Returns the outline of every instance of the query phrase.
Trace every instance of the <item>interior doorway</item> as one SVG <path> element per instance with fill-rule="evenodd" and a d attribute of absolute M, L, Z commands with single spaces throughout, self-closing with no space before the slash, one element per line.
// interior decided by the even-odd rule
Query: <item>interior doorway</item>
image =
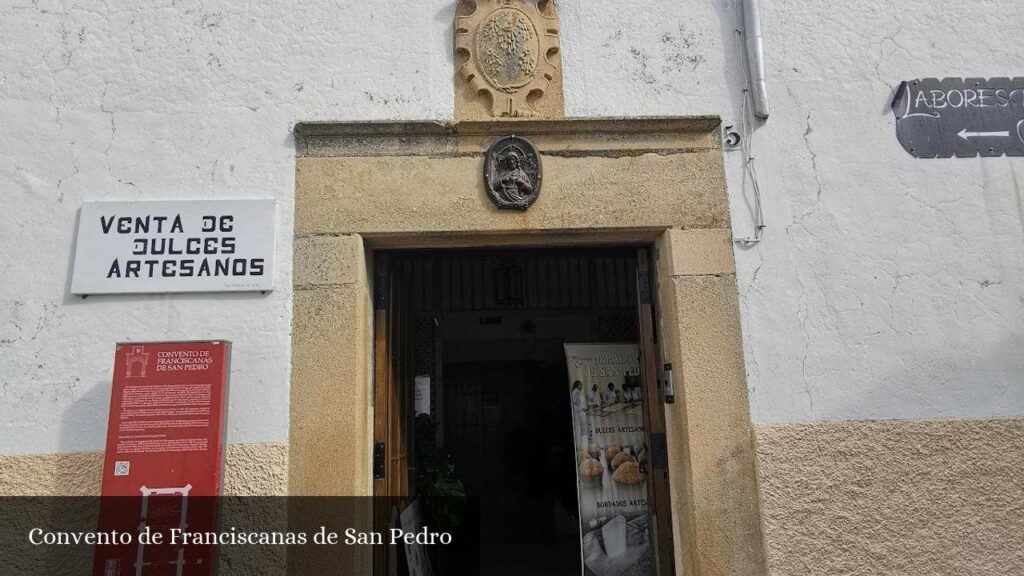
<path fill-rule="evenodd" d="M 395 523 L 398 512 L 417 500 L 427 523 L 453 532 L 454 544 L 432 552 L 434 574 L 498 575 L 613 574 L 611 534 L 601 529 L 615 514 L 581 513 L 579 470 L 583 461 L 593 459 L 612 468 L 611 453 L 579 433 L 565 344 L 635 345 L 646 377 L 628 406 L 643 421 L 644 439 L 627 447 L 646 486 L 651 519 L 629 515 L 633 543 L 651 544 L 630 561 L 631 574 L 657 574 L 661 565 L 671 570 L 671 533 L 653 512 L 667 509 L 667 467 L 645 457 L 665 442 L 646 248 L 575 248 L 571 249 L 395 251 L 378 254 L 375 263 L 375 361 L 375 492 L 379 499 L 378 526 Z M 376 557 L 377 573 L 408 573 L 401 551 Z M 627 405 L 622 389 L 604 404 Z"/>

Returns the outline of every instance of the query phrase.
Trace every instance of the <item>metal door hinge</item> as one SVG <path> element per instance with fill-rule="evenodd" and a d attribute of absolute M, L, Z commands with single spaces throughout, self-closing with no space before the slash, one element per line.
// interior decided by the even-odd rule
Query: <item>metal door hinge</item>
<path fill-rule="evenodd" d="M 663 393 L 664 402 L 668 404 L 674 403 L 674 395 L 675 397 L 672 363 L 665 363 L 663 369 L 664 381 L 665 383 Z"/>

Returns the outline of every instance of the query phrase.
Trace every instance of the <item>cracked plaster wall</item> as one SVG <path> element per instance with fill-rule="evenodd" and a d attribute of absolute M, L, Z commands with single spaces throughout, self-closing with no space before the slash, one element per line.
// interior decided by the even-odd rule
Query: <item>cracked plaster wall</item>
<path fill-rule="evenodd" d="M 843 4 L 770 0 L 764 16 L 769 53 L 769 80 L 774 107 L 771 120 L 755 137 L 755 153 L 766 199 L 767 237 L 757 249 L 737 251 L 753 421 L 760 423 L 872 419 L 985 418 L 1024 415 L 1024 205 L 1021 198 L 1024 170 L 1022 158 L 916 160 L 904 151 L 895 138 L 894 118 L 887 105 L 898 81 L 923 77 L 1020 75 L 1019 44 L 1008 40 L 1024 17 L 1024 5 L 1016 2 L 863 2 Z M 737 234 L 747 233 L 740 181 L 734 170 L 730 184 Z"/>
<path fill-rule="evenodd" d="M 102 447 L 112 346 L 118 340 L 226 338 L 236 342 L 228 432 L 230 442 L 279 442 L 287 438 L 292 215 L 294 148 L 289 129 L 299 120 L 448 118 L 452 115 L 451 24 L 454 1 L 334 2 L 202 2 L 190 0 L 149 3 L 16 0 L 0 5 L 0 186 L 4 207 L 0 214 L 0 454 L 94 450 Z M 1024 172 L 1020 159 L 914 160 L 898 146 L 887 102 L 900 79 L 949 75 L 1020 75 L 1016 35 L 1024 6 L 1017 2 L 873 1 L 847 5 L 771 0 L 763 8 L 773 117 L 754 139 L 769 228 L 760 247 L 736 250 L 752 417 L 756 424 L 843 419 L 1012 416 L 1024 414 L 1024 357 L 1019 353 L 1024 335 L 1024 250 L 1020 188 Z M 94 199 L 275 196 L 280 202 L 277 290 L 267 296 L 225 295 L 94 297 L 83 301 L 67 294 L 77 206 Z M 719 114 L 730 124 L 738 119 L 741 79 L 732 2 L 564 0 L 560 1 L 567 115 Z M 749 234 L 748 189 L 737 152 L 726 153 L 736 235 Z"/>
<path fill-rule="evenodd" d="M 759 425 L 823 420 L 969 418 L 1024 415 L 1024 198 L 1024 162 L 1019 158 L 915 160 L 898 145 L 889 100 L 901 80 L 933 76 L 1020 76 L 1020 43 L 1012 40 L 1024 16 L 1024 4 L 1007 0 L 970 2 L 938 1 L 827 3 L 792 0 L 762 1 L 771 119 L 752 136 L 768 227 L 762 244 L 736 253 L 752 420 Z M 743 61 L 738 57 L 734 0 L 711 2 L 638 3 L 619 11 L 629 22 L 617 23 L 607 15 L 615 10 L 614 1 L 562 2 L 566 113 L 573 116 L 702 113 L 721 114 L 725 124 L 740 124 Z M 733 226 L 738 238 L 752 235 L 752 194 L 739 151 L 726 153 Z"/>

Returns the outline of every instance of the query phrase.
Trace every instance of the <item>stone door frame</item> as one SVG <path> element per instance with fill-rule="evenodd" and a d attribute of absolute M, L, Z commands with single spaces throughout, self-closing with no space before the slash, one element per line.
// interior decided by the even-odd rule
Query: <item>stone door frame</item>
<path fill-rule="evenodd" d="M 372 495 L 373 252 L 378 249 L 410 248 L 649 244 L 653 247 L 661 355 L 675 367 L 676 403 L 665 406 L 677 575 L 765 574 L 752 433 L 749 414 L 729 216 L 717 118 L 685 118 L 529 120 L 462 122 L 309 123 L 297 125 L 293 319 L 289 457 L 289 493 L 295 495 Z M 544 164 L 544 187 L 536 203 L 526 212 L 499 211 L 487 200 L 482 181 L 483 150 L 497 137 L 511 134 L 527 137 L 538 147 Z"/>

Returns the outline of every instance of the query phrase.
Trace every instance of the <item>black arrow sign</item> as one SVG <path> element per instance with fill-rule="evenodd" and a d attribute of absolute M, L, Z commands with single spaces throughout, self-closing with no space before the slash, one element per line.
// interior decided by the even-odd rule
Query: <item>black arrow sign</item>
<path fill-rule="evenodd" d="M 896 118 L 897 136 L 901 144 L 909 153 L 918 158 L 977 157 L 1024 156 L 1024 78 L 946 78 L 942 80 L 928 78 L 902 82 L 891 104 Z"/>

